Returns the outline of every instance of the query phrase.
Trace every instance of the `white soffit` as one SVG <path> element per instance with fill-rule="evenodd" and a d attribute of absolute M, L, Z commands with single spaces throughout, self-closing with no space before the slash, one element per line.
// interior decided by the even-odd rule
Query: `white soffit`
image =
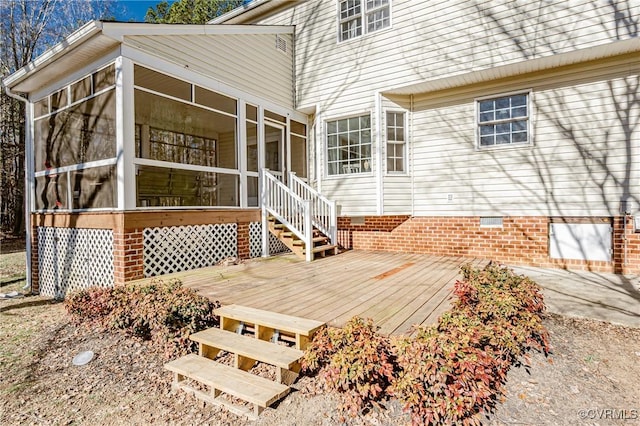
<path fill-rule="evenodd" d="M 470 85 L 544 70 L 626 54 L 640 51 L 640 37 L 626 40 L 613 42 L 608 44 L 577 50 L 570 52 L 504 65 L 435 79 L 381 91 L 386 95 L 406 95 L 426 93 Z"/>

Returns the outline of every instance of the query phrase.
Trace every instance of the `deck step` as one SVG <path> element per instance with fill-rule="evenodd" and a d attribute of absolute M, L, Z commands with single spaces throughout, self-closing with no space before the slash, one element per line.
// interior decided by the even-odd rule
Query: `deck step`
<path fill-rule="evenodd" d="M 268 406 L 288 394 L 290 387 L 243 371 L 194 354 L 190 354 L 165 364 L 165 369 L 174 372 L 173 388 L 182 389 L 205 401 L 218 405 L 224 406 L 234 413 L 247 416 L 254 419 Z M 253 411 L 234 404 L 220 396 L 221 392 L 248 402 L 252 405 Z M 203 392 L 185 383 L 185 377 L 192 379 L 210 387 L 211 393 Z"/>
<path fill-rule="evenodd" d="M 337 245 L 333 245 L 329 244 L 327 245 L 317 246 L 312 249 L 314 250 L 312 250 L 314 254 L 319 253 L 323 253 L 327 251 L 333 250 L 335 252 L 336 248 L 337 250 Z M 304 249 L 303 252 L 305 252 Z"/>
<path fill-rule="evenodd" d="M 246 371 L 253 367 L 256 361 L 276 366 L 277 381 L 281 383 L 290 384 L 296 379 L 300 370 L 299 361 L 305 353 L 301 350 L 238 334 L 231 331 L 227 331 L 216 328 L 210 328 L 191 335 L 189 339 L 199 343 L 200 355 L 209 358 L 214 358 L 220 350 L 235 354 L 234 360 L 235 367 Z"/>
<path fill-rule="evenodd" d="M 273 336 L 276 330 L 282 333 L 289 334 L 295 336 L 297 349 L 305 350 L 309 340 L 318 329 L 325 324 L 319 321 L 272 312 L 233 304 L 224 306 L 214 310 L 214 314 L 220 316 L 220 328 L 229 331 L 236 331 L 237 327 L 240 323 L 246 323 L 254 325 L 255 329 L 256 337 L 263 340 L 270 340 Z"/>
<path fill-rule="evenodd" d="M 328 237 L 320 236 L 319 237 L 315 237 L 311 240 L 314 244 L 320 242 L 326 242 L 328 241 Z M 293 241 L 293 244 L 297 246 L 302 246 L 304 245 L 304 241 L 297 239 Z"/>

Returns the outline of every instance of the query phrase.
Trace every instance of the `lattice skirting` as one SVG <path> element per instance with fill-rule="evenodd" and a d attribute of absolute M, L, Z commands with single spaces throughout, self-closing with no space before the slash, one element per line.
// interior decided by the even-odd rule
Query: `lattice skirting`
<path fill-rule="evenodd" d="M 250 222 L 250 258 L 262 257 L 262 226 L 261 222 Z M 269 235 L 269 254 L 278 254 L 288 252 L 290 252 L 289 248 L 271 233 Z"/>
<path fill-rule="evenodd" d="M 237 257 L 237 224 L 228 224 L 202 225 L 150 228 L 144 228 L 144 276 L 148 277 L 194 269 L 215 265 L 222 260 L 231 257 Z"/>
<path fill-rule="evenodd" d="M 114 283 L 113 234 L 111 230 L 69 228 L 37 227 L 38 251 L 39 288 L 41 294 L 57 298 L 64 298 L 67 293 L 92 286 L 111 287 Z"/>

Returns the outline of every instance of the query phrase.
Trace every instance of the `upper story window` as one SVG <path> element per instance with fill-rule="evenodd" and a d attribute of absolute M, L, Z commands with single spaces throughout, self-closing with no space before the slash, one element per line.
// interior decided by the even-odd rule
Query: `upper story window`
<path fill-rule="evenodd" d="M 529 126 L 529 93 L 520 93 L 498 97 L 478 100 L 477 105 L 478 147 L 483 148 L 501 145 L 522 145 L 530 143 Z"/>
<path fill-rule="evenodd" d="M 339 0 L 339 40 L 344 41 L 391 26 L 390 25 L 390 0 Z"/>
<path fill-rule="evenodd" d="M 363 116 L 341 119 L 327 122 L 327 141 L 328 175 L 341 175 L 368 172 L 371 172 L 371 122 L 369 114 Z"/>

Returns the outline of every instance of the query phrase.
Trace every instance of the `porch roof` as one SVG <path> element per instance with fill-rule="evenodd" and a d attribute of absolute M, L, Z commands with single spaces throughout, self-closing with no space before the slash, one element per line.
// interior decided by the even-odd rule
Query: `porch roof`
<path fill-rule="evenodd" d="M 236 35 L 283 34 L 293 34 L 294 26 L 225 25 L 148 24 L 141 23 L 107 22 L 93 20 L 86 24 L 68 36 L 64 40 L 47 50 L 31 62 L 2 80 L 2 84 L 11 91 L 19 93 L 31 93 L 58 79 L 88 64 L 92 61 L 119 47 L 128 36 L 181 36 L 198 35 L 203 36 Z"/>
<path fill-rule="evenodd" d="M 411 95 L 422 94 L 461 87 L 530 73 L 543 71 L 564 66 L 593 61 L 636 52 L 640 52 L 640 38 L 632 38 L 587 48 L 575 50 L 570 52 L 521 61 L 505 65 L 482 69 L 450 76 L 442 77 L 411 84 L 391 88 L 381 91 L 386 95 Z"/>

